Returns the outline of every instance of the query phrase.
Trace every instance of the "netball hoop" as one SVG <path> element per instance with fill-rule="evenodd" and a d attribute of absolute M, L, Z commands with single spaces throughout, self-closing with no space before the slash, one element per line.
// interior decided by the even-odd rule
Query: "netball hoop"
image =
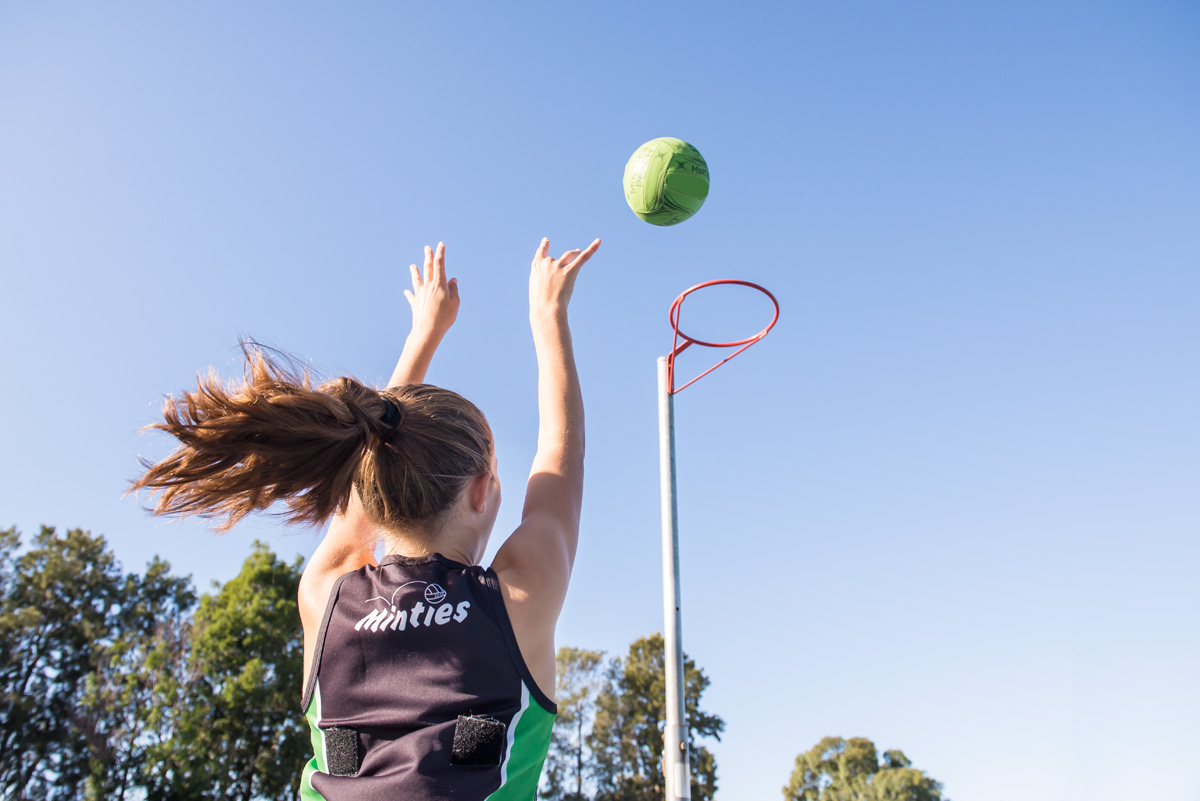
<path fill-rule="evenodd" d="M 671 306 L 669 318 L 674 334 L 670 355 L 657 359 L 658 370 L 664 597 L 664 620 L 666 708 L 664 745 L 665 800 L 670 801 L 690 801 L 689 763 L 687 729 L 684 699 L 684 673 L 681 637 L 681 601 L 674 431 L 673 396 L 715 370 L 766 336 L 779 318 L 779 304 L 773 294 L 757 284 L 735 279 L 721 279 L 698 284 L 679 295 Z M 771 300 L 775 311 L 768 325 L 752 337 L 730 342 L 707 342 L 688 336 L 679 327 L 680 309 L 686 297 L 697 290 L 723 284 L 747 286 L 762 292 Z M 691 345 L 738 349 L 677 389 L 675 385 L 675 358 Z"/>
<path fill-rule="evenodd" d="M 747 281 L 734 279 L 721 279 L 702 283 L 688 289 L 676 298 L 670 309 L 669 318 L 674 334 L 671 352 L 668 357 L 668 388 L 671 395 L 683 390 L 744 351 L 767 335 L 779 318 L 779 304 L 774 295 L 762 286 Z M 689 336 L 681 331 L 679 327 L 680 312 L 683 302 L 689 294 L 714 285 L 737 285 L 750 287 L 765 294 L 773 304 L 774 310 L 772 318 L 766 327 L 753 336 L 745 339 L 729 342 L 706 342 Z M 675 388 L 674 359 L 687 348 L 693 344 L 715 348 L 725 348 L 738 347 L 738 349 L 682 386 Z M 679 345 L 680 338 L 684 340 L 683 344 Z"/>

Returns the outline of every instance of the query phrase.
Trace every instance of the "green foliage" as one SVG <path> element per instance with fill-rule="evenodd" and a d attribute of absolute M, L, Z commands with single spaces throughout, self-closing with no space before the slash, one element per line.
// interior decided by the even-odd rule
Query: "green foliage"
<path fill-rule="evenodd" d="M 614 659 L 607 672 L 608 683 L 598 698 L 594 727 L 587 740 L 593 756 L 593 774 L 597 785 L 596 801 L 640 801 L 663 798 L 662 754 L 665 711 L 664 639 L 656 634 L 633 642 L 626 660 Z M 718 738 L 725 725 L 722 719 L 700 709 L 700 699 L 710 680 L 685 656 L 685 696 L 691 776 L 691 797 L 697 801 L 711 801 L 716 791 L 716 765 L 712 754 L 696 742 L 701 736 Z"/>
<path fill-rule="evenodd" d="M 302 657 L 297 595 L 301 559 L 288 566 L 258 543 L 238 576 L 199 605 L 188 577 L 172 576 L 169 564 L 155 558 L 143 575 L 124 574 L 102 538 L 77 529 L 62 535 L 45 526 L 24 553 L 16 529 L 0 530 L 0 787 L 0 798 L 51 801 L 70 799 L 291 799 L 308 750 L 299 703 Z"/>
<path fill-rule="evenodd" d="M 591 732 L 597 698 L 603 686 L 604 678 L 601 671 L 603 652 L 564 647 L 556 653 L 556 697 L 558 710 L 548 755 L 543 773 L 543 785 L 539 792 L 541 798 L 556 801 L 586 801 L 584 786 L 591 767 L 590 753 L 586 747 L 586 732 Z"/>
<path fill-rule="evenodd" d="M 148 755 L 155 746 L 170 739 L 173 733 L 166 694 L 173 688 L 178 666 L 183 664 L 187 617 L 197 600 L 188 578 L 170 575 L 170 564 L 155 557 L 143 576 L 127 575 L 122 582 L 121 601 L 112 637 L 99 649 L 96 669 L 84 684 L 80 709 L 89 721 L 93 747 L 86 790 L 87 799 L 123 798 L 128 791 L 143 783 Z"/>
<path fill-rule="evenodd" d="M 297 598 L 302 558 L 290 565 L 276 558 L 264 544 L 257 542 L 239 574 L 215 594 L 202 597 L 191 631 L 190 670 L 171 689 L 176 705 L 174 737 L 152 749 L 150 798 L 201 799 L 293 799 L 300 769 L 308 754 L 309 744 L 299 698 L 302 676 L 302 646 Z"/>
<path fill-rule="evenodd" d="M 42 527 L 30 550 L 18 556 L 20 538 L 14 528 L 0 534 L 0 571 L 4 594 L 0 602 L 0 717 L 5 722 L 0 735 L 0 790 L 4 797 L 56 800 L 74 799 L 108 749 L 105 713 L 85 708 L 82 690 L 100 669 L 120 622 L 126 586 L 118 566 L 101 538 L 75 528 L 62 537 L 51 527 Z"/>
<path fill-rule="evenodd" d="M 940 784 L 911 767 L 911 761 L 899 750 L 886 751 L 880 761 L 873 741 L 863 738 L 844 739 L 827 736 L 811 750 L 797 756 L 795 768 L 788 785 L 783 788 L 785 801 L 944 801 Z"/>

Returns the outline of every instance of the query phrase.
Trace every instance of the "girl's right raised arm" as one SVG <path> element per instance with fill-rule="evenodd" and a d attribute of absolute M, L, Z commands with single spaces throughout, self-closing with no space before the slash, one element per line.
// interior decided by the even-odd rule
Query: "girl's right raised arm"
<path fill-rule="evenodd" d="M 565 597 L 576 551 L 583 491 L 584 433 L 584 412 L 580 385 L 574 359 L 567 313 L 568 305 L 579 271 L 601 245 L 599 238 L 584 250 L 569 250 L 556 260 L 548 256 L 549 239 L 542 239 L 534 258 L 530 278 L 530 319 L 537 356 L 539 423 L 538 444 L 527 488 L 521 524 L 498 551 L 493 567 L 499 576 L 518 639 L 534 677 L 548 694 L 554 690 L 553 631 Z"/>

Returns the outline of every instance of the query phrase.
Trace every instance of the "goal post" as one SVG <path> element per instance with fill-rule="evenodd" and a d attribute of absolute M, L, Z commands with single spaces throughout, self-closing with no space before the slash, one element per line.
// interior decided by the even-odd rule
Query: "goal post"
<path fill-rule="evenodd" d="M 671 354 L 657 358 L 663 571 L 664 657 L 666 699 L 663 766 L 666 801 L 690 801 L 690 761 L 685 699 L 685 679 L 682 631 L 678 514 L 676 482 L 674 395 L 710 373 L 764 337 L 778 321 L 779 305 L 775 297 L 761 286 L 742 280 L 724 279 L 699 284 L 679 295 L 672 305 L 669 317 L 674 333 Z M 753 337 L 732 342 L 706 342 L 688 336 L 679 329 L 680 309 L 685 298 L 693 291 L 720 284 L 730 284 L 747 286 L 765 293 L 774 306 L 774 314 L 769 324 Z M 692 344 L 710 347 L 739 349 L 677 389 L 675 385 L 675 358 Z"/>

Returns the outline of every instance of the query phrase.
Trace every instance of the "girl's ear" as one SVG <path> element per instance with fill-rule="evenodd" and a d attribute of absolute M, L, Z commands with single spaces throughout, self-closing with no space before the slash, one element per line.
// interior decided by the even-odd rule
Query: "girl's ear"
<path fill-rule="evenodd" d="M 472 512 L 483 513 L 487 507 L 488 492 L 492 478 L 490 472 L 471 477 L 468 489 Z"/>

